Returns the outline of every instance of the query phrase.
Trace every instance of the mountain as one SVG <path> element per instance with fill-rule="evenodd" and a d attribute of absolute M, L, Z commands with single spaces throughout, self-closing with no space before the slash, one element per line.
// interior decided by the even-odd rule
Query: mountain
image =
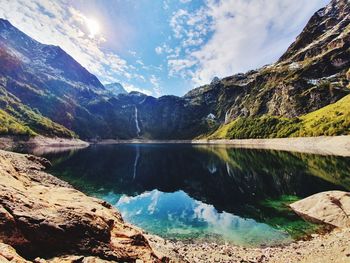
<path fill-rule="evenodd" d="M 34 40 L 11 25 L 7 20 L 0 19 L 0 55 L 1 61 L 0 74 L 1 84 L 8 94 L 21 104 L 35 110 L 41 114 L 62 125 L 69 129 L 73 129 L 78 132 L 86 127 L 80 119 L 88 120 L 93 128 L 95 118 L 88 110 L 81 105 L 88 104 L 94 99 L 98 98 L 100 92 L 104 91 L 104 87 L 96 77 L 90 73 L 59 47 L 56 46 L 44 45 Z M 6 107 L 1 107 L 4 111 L 9 112 Z"/>
<path fill-rule="evenodd" d="M 62 137 L 73 138 L 78 136 L 73 132 L 61 125 L 60 125 L 45 117 L 39 112 L 35 109 L 34 110 L 27 106 L 21 103 L 21 102 L 18 98 L 7 92 L 7 91 L 1 83 L 0 86 L 0 135 L 16 135 L 29 136 L 42 135 L 50 137 Z"/>
<path fill-rule="evenodd" d="M 23 33 L 5 20 L 0 19 L 0 75 L 1 83 L 7 93 L 20 103 L 74 132 L 84 139 L 99 138 L 118 138 L 125 139 L 137 137 L 162 138 L 168 138 L 172 136 L 181 138 L 192 137 L 200 133 L 199 129 L 192 133 L 192 125 L 198 117 L 193 114 L 193 110 L 186 106 L 186 100 L 172 96 L 168 96 L 158 99 L 136 92 L 128 94 L 116 94 L 115 89 L 118 85 L 108 85 L 104 87 L 99 80 L 59 47 L 41 44 Z M 13 116 L 13 114 L 4 105 L 0 108 Z M 21 119 L 23 125 L 31 126 Z"/>
<path fill-rule="evenodd" d="M 322 135 L 349 134 L 349 110 L 345 108 L 337 113 L 341 117 L 339 123 L 333 123 L 328 119 L 313 123 L 312 127 L 305 127 L 304 119 L 309 117 L 309 113 L 334 103 L 350 93 L 349 85 L 350 77 L 349 67 L 350 63 L 350 2 L 345 0 L 333 0 L 324 8 L 315 13 L 297 39 L 287 50 L 276 63 L 244 74 L 239 74 L 222 79 L 218 84 L 204 86 L 190 91 L 185 97 L 194 100 L 201 104 L 206 104 L 218 117 L 222 123 L 229 124 L 222 127 L 208 138 L 235 138 L 266 137 L 307 136 Z"/>
<path fill-rule="evenodd" d="M 10 118 L 30 129 L 40 124 L 40 117 L 53 122 L 48 126 L 65 127 L 65 137 L 75 133 L 83 139 L 102 138 L 128 139 L 133 138 L 168 139 L 219 138 L 253 138 L 350 134 L 349 111 L 347 104 L 350 97 L 350 3 L 345 0 L 332 0 L 327 6 L 316 12 L 298 37 L 276 63 L 254 70 L 220 79 L 215 77 L 211 83 L 192 90 L 182 97 L 166 96 L 155 98 L 138 92 L 122 93 L 121 85 L 116 83 L 103 86 L 99 80 L 59 47 L 41 44 L 20 31 L 5 20 L 0 20 L 0 84 L 3 91 L 0 95 L 0 99 L 6 101 L 10 96 L 18 105 L 41 116 L 30 122 L 24 117 L 18 117 L 17 109 L 10 110 L 6 103 L 0 103 L 0 113 L 5 112 L 8 123 Z M 53 131 L 49 132 L 37 129 L 37 133 L 56 134 Z"/>
<path fill-rule="evenodd" d="M 112 83 L 104 85 L 105 89 L 112 95 L 116 96 L 120 94 L 126 94 L 128 93 L 120 83 Z"/>

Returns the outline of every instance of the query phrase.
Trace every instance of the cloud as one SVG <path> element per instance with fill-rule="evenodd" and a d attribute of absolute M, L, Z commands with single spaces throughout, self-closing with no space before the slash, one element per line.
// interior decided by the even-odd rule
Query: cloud
<path fill-rule="evenodd" d="M 100 23 L 101 33 L 88 27 L 86 22 L 94 18 L 71 6 L 70 0 L 58 0 L 54 1 L 40 0 L 1 0 L 0 17 L 7 19 L 17 27 L 35 39 L 43 43 L 57 45 L 61 47 L 87 69 L 100 78 L 103 83 L 114 82 L 128 82 L 134 85 L 128 84 L 133 90 L 137 90 L 135 85 L 143 85 L 146 79 L 152 87 L 152 91 L 146 91 L 156 96 L 161 91 L 173 92 L 171 84 L 168 91 L 166 86 L 161 90 L 159 85 L 161 77 L 163 84 L 168 77 L 174 79 L 179 76 L 180 82 L 192 82 L 193 86 L 209 83 L 214 76 L 222 77 L 256 68 L 275 61 L 286 49 L 300 32 L 312 14 L 318 9 L 326 4 L 329 0 L 206 0 L 199 1 L 183 0 L 176 1 L 163 0 L 162 12 L 169 17 L 163 21 L 166 25 L 160 24 L 161 28 L 160 35 L 164 41 L 148 48 L 148 40 L 143 38 L 147 43 L 140 43 L 147 47 L 147 52 L 159 54 L 147 60 L 148 56 L 141 58 L 142 51 L 136 47 L 130 47 L 125 51 L 126 57 L 109 49 L 111 40 L 103 32 L 104 27 Z"/>
<path fill-rule="evenodd" d="M 285 0 L 207 0 L 205 6 L 191 13 L 185 9 L 180 9 L 174 13 L 170 21 L 170 26 L 173 31 L 173 37 L 182 40 L 182 49 L 188 54 L 180 60 L 168 60 L 171 73 L 178 73 L 184 75 L 183 70 L 187 71 L 185 75 L 192 76 L 192 80 L 195 85 L 207 84 L 214 76 L 222 77 L 256 68 L 275 61 L 286 49 L 300 32 L 307 21 L 315 11 L 326 4 L 328 0 L 309 0 L 305 1 Z"/>
<path fill-rule="evenodd" d="M 162 54 L 163 50 L 162 47 L 159 46 L 155 48 L 155 52 L 158 54 Z"/>
<path fill-rule="evenodd" d="M 92 18 L 88 17 L 84 14 L 70 6 L 68 2 L 64 0 L 51 1 L 37 0 L 30 1 L 22 0 L 12 1 L 14 0 L 2 0 L 0 12 L 0 17 L 7 19 L 23 32 L 42 43 L 47 44 L 58 45 L 92 73 L 96 75 L 104 82 L 114 82 L 118 81 L 118 76 L 129 78 L 131 77 L 130 70 L 127 61 L 123 59 L 116 53 L 104 51 L 101 46 L 106 40 L 103 35 L 99 35 L 97 31 L 92 32 L 91 26 L 96 27 L 96 24 L 91 25 Z"/>
<path fill-rule="evenodd" d="M 186 76 L 186 70 L 187 70 L 192 67 L 196 64 L 196 62 L 195 60 L 187 59 L 170 59 L 169 61 L 168 59 L 169 75 L 172 76 L 173 76 L 177 74 L 178 73 L 183 76 Z"/>
<path fill-rule="evenodd" d="M 170 26 L 174 34 L 175 38 L 184 40 L 186 41 L 182 44 L 186 47 L 192 44 L 190 42 L 196 41 L 195 45 L 201 44 L 202 37 L 206 36 L 206 35 L 211 29 L 211 20 L 209 16 L 206 8 L 202 7 L 194 12 L 190 12 L 184 9 L 180 9 L 174 12 L 170 20 Z"/>
<path fill-rule="evenodd" d="M 152 92 L 150 90 L 146 89 L 144 89 L 140 88 L 128 83 L 123 83 L 123 86 L 127 92 L 136 91 L 147 95 L 150 96 L 152 95 Z"/>
<path fill-rule="evenodd" d="M 151 75 L 149 82 L 150 80 L 150 82 L 153 86 L 154 95 L 157 97 L 159 97 L 160 96 L 162 92 L 161 91 L 160 83 L 160 79 L 155 76 L 156 75 Z"/>

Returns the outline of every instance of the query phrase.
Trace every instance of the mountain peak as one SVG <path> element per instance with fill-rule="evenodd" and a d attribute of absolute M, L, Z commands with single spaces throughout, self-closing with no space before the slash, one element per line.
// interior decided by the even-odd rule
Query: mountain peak
<path fill-rule="evenodd" d="M 113 94 L 113 95 L 126 94 L 128 93 L 124 88 L 122 85 L 122 84 L 115 82 L 117 83 L 112 83 L 106 84 L 104 85 L 107 91 Z"/>
<path fill-rule="evenodd" d="M 323 52 L 326 52 L 326 48 L 331 48 L 343 42 L 347 42 L 345 36 L 349 35 L 350 13 L 350 1 L 346 0 L 332 0 L 328 5 L 315 13 L 308 22 L 302 32 L 282 56 L 278 62 L 288 61 L 295 62 L 304 60 L 304 59 L 316 56 Z M 338 43 L 335 43 L 335 38 Z M 324 43 L 329 43 L 328 46 Z M 332 45 L 330 44 L 333 41 Z"/>

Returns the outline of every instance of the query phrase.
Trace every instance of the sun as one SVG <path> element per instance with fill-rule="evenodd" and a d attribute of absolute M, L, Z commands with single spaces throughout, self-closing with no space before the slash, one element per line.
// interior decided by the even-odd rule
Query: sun
<path fill-rule="evenodd" d="M 90 34 L 89 36 L 92 38 L 94 38 L 100 31 L 100 25 L 97 20 L 96 20 L 92 18 L 85 18 L 85 23 L 88 30 Z"/>

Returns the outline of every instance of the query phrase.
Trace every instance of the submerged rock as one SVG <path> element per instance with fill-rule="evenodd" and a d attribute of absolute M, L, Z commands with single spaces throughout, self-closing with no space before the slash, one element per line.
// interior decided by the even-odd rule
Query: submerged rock
<path fill-rule="evenodd" d="M 331 225 L 335 227 L 350 227 L 350 192 L 334 191 L 329 191 L 316 194 L 302 200 L 296 202 L 290 205 L 290 206 L 295 212 L 306 220 L 313 222 L 320 223 L 325 223 Z"/>
<path fill-rule="evenodd" d="M 119 212 L 106 202 L 87 196 L 79 191 L 74 189 L 68 184 L 42 171 L 45 165 L 49 164 L 41 158 L 0 151 L 0 242 L 5 243 L 0 245 L 0 259 L 5 258 L 12 262 L 24 262 L 16 259 L 17 256 L 36 262 L 46 262 L 34 260 L 38 258 L 52 259 L 57 257 L 57 260 L 48 262 L 103 262 L 102 260 L 129 262 L 140 260 L 147 262 L 161 262 L 160 258 L 155 255 L 146 238 L 141 231 L 124 222 Z M 70 255 L 85 255 L 80 259 L 70 259 Z M 85 261 L 85 257 L 92 257 L 91 261 Z M 11 257 L 17 260 L 12 261 Z"/>

